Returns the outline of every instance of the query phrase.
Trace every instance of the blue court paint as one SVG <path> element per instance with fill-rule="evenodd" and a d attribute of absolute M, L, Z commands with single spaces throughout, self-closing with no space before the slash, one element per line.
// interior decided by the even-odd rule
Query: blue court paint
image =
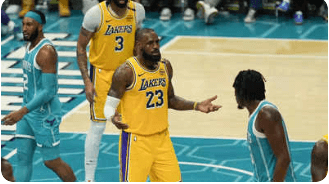
<path fill-rule="evenodd" d="M 246 140 L 242 139 L 201 138 L 183 137 L 172 137 L 172 141 L 179 161 L 182 174 L 183 181 L 190 182 L 229 182 L 236 181 L 243 182 L 251 179 L 252 167 Z M 96 181 L 109 182 L 119 182 L 119 177 L 118 144 L 119 135 L 104 135 L 100 147 L 100 151 L 98 165 L 96 172 Z M 84 180 L 84 148 L 85 134 L 69 133 L 61 133 L 61 158 L 70 165 L 77 176 L 78 180 Z M 295 172 L 298 181 L 311 181 L 310 170 L 310 155 L 314 142 L 291 142 L 292 159 L 295 168 Z M 43 165 L 40 154 L 37 150 L 34 159 L 34 169 L 32 181 L 60 181 L 57 176 Z M 5 156 L 15 149 L 15 141 L 8 144 L 1 152 L 1 156 Z M 13 164 L 15 170 L 16 154 L 8 160 Z"/>

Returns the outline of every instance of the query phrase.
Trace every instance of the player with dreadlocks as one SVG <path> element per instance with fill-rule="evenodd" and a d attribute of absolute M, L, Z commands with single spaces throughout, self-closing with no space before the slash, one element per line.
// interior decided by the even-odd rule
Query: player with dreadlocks
<path fill-rule="evenodd" d="M 254 70 L 246 70 L 240 71 L 235 80 L 233 86 L 235 89 L 235 93 L 238 109 L 248 108 L 249 116 L 247 136 L 252 163 L 254 167 L 254 181 L 258 181 L 262 182 L 269 181 L 287 181 L 289 182 L 296 181 L 294 174 L 289 145 L 289 141 L 285 123 L 277 107 L 271 103 L 265 100 L 265 80 L 261 73 Z"/>

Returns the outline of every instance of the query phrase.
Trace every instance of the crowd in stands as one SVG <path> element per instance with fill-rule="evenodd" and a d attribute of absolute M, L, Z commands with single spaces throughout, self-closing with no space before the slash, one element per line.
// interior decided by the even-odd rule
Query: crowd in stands
<path fill-rule="evenodd" d="M 182 19 L 185 21 L 191 21 L 196 18 L 200 18 L 207 24 L 212 24 L 215 18 L 221 11 L 225 11 L 225 6 L 229 0 L 204 0 L 200 1 L 196 0 L 134 0 L 146 6 L 147 11 L 159 11 L 159 19 L 162 21 L 169 21 L 174 13 L 183 13 Z M 9 4 L 6 9 L 1 12 L 2 16 L 1 20 L 2 24 L 2 35 L 11 34 L 18 30 L 14 22 L 9 19 L 8 15 L 17 14 L 21 18 L 29 11 L 33 9 L 47 8 L 47 5 L 55 2 L 58 5 L 59 17 L 68 17 L 71 15 L 70 8 L 73 2 L 72 1 L 70 6 L 70 0 L 8 0 Z M 278 11 L 287 14 L 293 12 L 293 18 L 296 25 L 300 25 L 303 24 L 303 20 L 308 17 L 309 7 L 315 7 L 318 15 L 322 17 L 326 22 L 328 19 L 328 7 L 324 0 L 312 0 L 314 1 L 306 0 L 278 0 L 274 8 Z M 262 15 L 257 13 L 263 8 L 263 0 L 238 0 L 244 2 L 239 4 L 248 4 L 248 10 L 244 19 L 244 22 L 248 24 L 255 22 L 257 17 Z M 103 0 L 82 0 L 82 12 L 85 14 L 87 10 L 98 3 Z"/>

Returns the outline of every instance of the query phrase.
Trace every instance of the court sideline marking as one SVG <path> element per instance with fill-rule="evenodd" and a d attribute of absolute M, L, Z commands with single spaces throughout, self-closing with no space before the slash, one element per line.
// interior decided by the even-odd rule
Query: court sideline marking
<path fill-rule="evenodd" d="M 184 165 L 188 165 L 203 166 L 217 168 L 226 170 L 233 171 L 245 174 L 251 176 L 253 176 L 253 173 L 245 170 L 235 168 L 231 167 L 224 166 L 211 164 L 198 163 L 194 162 L 179 162 L 179 164 Z"/>

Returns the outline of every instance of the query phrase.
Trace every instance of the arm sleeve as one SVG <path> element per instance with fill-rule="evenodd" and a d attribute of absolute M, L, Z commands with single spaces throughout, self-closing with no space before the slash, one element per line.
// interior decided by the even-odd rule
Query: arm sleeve
<path fill-rule="evenodd" d="M 26 104 L 26 107 L 29 111 L 30 112 L 34 110 L 39 107 L 48 102 L 57 94 L 58 85 L 57 84 L 57 75 L 54 73 L 43 73 L 41 74 L 42 82 L 42 90 L 38 91 L 32 100 Z"/>
<path fill-rule="evenodd" d="M 85 15 L 83 20 L 82 27 L 91 32 L 95 32 L 99 26 L 101 22 L 101 11 L 98 5 L 95 5 L 87 11 Z"/>
<path fill-rule="evenodd" d="M 107 119 L 111 119 L 114 114 L 115 114 L 115 110 L 117 107 L 120 101 L 120 99 L 110 96 L 107 96 L 107 97 L 104 108 L 104 115 Z"/>
<path fill-rule="evenodd" d="M 143 6 L 144 5 L 142 5 L 139 3 L 135 2 L 136 6 L 136 20 L 137 28 L 141 28 L 142 27 L 142 23 L 145 18 L 145 10 Z"/>

